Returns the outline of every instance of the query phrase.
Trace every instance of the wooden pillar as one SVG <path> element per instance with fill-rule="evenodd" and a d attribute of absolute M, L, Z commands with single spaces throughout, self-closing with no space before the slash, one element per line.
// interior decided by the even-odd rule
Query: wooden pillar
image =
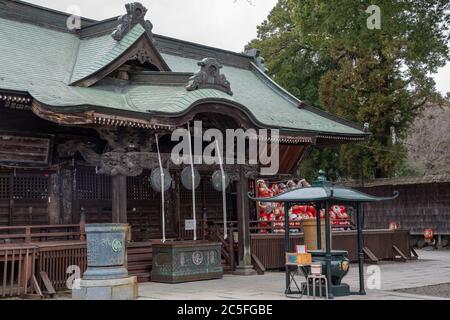
<path fill-rule="evenodd" d="M 50 173 L 49 193 L 48 212 L 48 223 L 52 225 L 60 224 L 61 220 L 61 211 L 60 198 L 61 194 L 60 183 L 60 172 Z"/>
<path fill-rule="evenodd" d="M 73 223 L 76 224 L 80 223 L 80 213 L 75 214 L 74 210 L 77 206 L 75 204 L 76 197 L 75 195 L 76 189 L 75 172 L 74 168 L 68 168 L 60 170 L 60 202 L 61 224 L 69 224 Z"/>
<path fill-rule="evenodd" d="M 250 243 L 249 214 L 248 182 L 244 171 L 244 167 L 240 166 L 239 180 L 237 183 L 237 204 L 238 226 L 238 255 L 239 253 L 238 261 L 238 265 L 234 274 L 239 275 L 255 275 L 256 273 L 253 267 L 252 262 Z"/>
<path fill-rule="evenodd" d="M 116 175 L 112 177 L 112 223 L 127 223 L 127 180 L 126 176 L 120 175 Z"/>

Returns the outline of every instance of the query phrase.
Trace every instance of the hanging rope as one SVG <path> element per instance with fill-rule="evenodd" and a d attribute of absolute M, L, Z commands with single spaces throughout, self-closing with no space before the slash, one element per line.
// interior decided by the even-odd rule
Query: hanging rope
<path fill-rule="evenodd" d="M 158 134 L 156 134 L 155 133 L 158 156 L 160 170 L 161 186 L 161 191 L 162 211 L 162 242 L 164 243 L 166 242 L 165 221 L 165 199 L 164 195 L 165 191 L 165 186 L 164 184 L 165 180 L 165 176 L 162 164 L 161 156 L 159 146 L 159 141 Z"/>
<path fill-rule="evenodd" d="M 228 237 L 227 218 L 226 193 L 226 176 L 223 167 L 223 160 L 220 151 L 218 142 L 216 139 L 216 148 L 219 160 L 219 163 L 221 172 L 222 182 L 222 187 L 223 207 L 223 213 L 224 233 L 224 237 L 225 241 Z"/>
<path fill-rule="evenodd" d="M 194 234 L 194 241 L 198 240 L 197 239 L 197 229 L 196 212 L 195 191 L 195 178 L 194 167 L 192 149 L 191 140 L 190 127 L 189 123 L 187 124 L 188 128 L 188 132 L 189 150 L 191 169 L 191 174 L 192 190 L 192 194 L 193 214 Z"/>

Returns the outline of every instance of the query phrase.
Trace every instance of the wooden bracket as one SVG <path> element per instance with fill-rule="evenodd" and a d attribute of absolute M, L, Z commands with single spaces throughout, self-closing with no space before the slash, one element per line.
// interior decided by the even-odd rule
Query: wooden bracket
<path fill-rule="evenodd" d="M 43 295 L 38 283 L 37 279 L 36 279 L 35 275 L 32 275 L 31 279 L 31 283 L 34 290 L 38 296 L 43 297 Z"/>
<path fill-rule="evenodd" d="M 254 267 L 258 274 L 259 275 L 264 275 L 266 269 L 258 257 L 253 253 L 251 255 L 252 259 L 252 263 Z"/>
<path fill-rule="evenodd" d="M 45 287 L 47 291 L 51 298 L 52 297 L 56 294 L 56 292 L 52 284 L 52 283 L 47 274 L 45 271 L 41 271 L 40 274 L 42 280 Z"/>
<path fill-rule="evenodd" d="M 364 247 L 363 250 L 363 251 L 369 258 L 373 263 L 378 264 L 379 260 L 375 255 L 368 247 Z"/>
<path fill-rule="evenodd" d="M 400 256 L 401 260 L 406 262 L 409 259 L 406 256 L 397 246 L 393 245 L 392 247 L 396 253 Z M 396 258 L 399 256 L 394 256 L 394 258 Z"/>
<path fill-rule="evenodd" d="M 412 256 L 411 254 L 411 259 L 413 260 L 417 260 L 419 256 L 418 255 L 418 254 L 412 246 L 410 249 Z"/>

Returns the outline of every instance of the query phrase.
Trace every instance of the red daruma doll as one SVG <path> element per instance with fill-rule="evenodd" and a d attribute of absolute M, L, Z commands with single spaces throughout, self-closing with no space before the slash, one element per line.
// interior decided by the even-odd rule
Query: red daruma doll
<path fill-rule="evenodd" d="M 268 220 L 268 215 L 264 212 L 262 212 L 259 218 L 261 222 L 259 224 L 262 229 L 261 228 L 260 233 L 268 233 L 268 230 L 263 228 L 269 227 L 267 226 L 269 225 Z"/>
<path fill-rule="evenodd" d="M 317 216 L 317 211 L 315 207 L 313 206 L 308 206 L 307 209 L 307 214 L 310 220 L 311 219 L 316 218 Z"/>
<path fill-rule="evenodd" d="M 424 232 L 424 237 L 427 242 L 431 242 L 433 240 L 434 236 L 434 234 L 433 229 L 425 229 Z"/>

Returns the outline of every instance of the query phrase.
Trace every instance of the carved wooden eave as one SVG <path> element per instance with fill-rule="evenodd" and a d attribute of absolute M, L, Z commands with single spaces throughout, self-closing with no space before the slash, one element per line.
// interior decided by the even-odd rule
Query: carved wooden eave
<path fill-rule="evenodd" d="M 27 96 L 18 95 L 14 94 L 1 94 L 0 92 L 0 100 L 5 101 L 14 102 L 20 104 L 28 104 L 31 102 L 31 98 Z"/>
<path fill-rule="evenodd" d="M 109 126 L 126 127 L 147 129 L 160 130 L 175 130 L 176 126 L 168 124 L 164 124 L 157 122 L 154 120 L 150 120 L 134 118 L 122 116 L 117 116 L 104 114 L 95 112 L 94 115 L 94 123 L 96 124 Z"/>
<path fill-rule="evenodd" d="M 77 112 L 67 113 L 57 112 L 50 109 L 46 108 L 37 101 L 33 100 L 31 107 L 32 112 L 42 119 L 62 125 L 86 125 L 94 123 L 94 112 L 92 111 Z"/>
<path fill-rule="evenodd" d="M 24 93 L 1 92 L 0 92 L 0 105 L 2 105 L 7 108 L 22 110 L 27 110 L 31 108 L 31 103 L 32 99 L 28 94 Z"/>
<path fill-rule="evenodd" d="M 214 58 L 206 58 L 201 61 L 197 63 L 200 67 L 200 70 L 191 77 L 188 84 L 185 88 L 189 91 L 192 91 L 200 89 L 214 89 L 222 91 L 230 95 L 233 95 L 230 82 L 226 78 L 226 76 L 220 73 L 220 70 L 223 66 Z"/>
<path fill-rule="evenodd" d="M 363 137 L 357 136 L 353 137 L 349 136 L 345 136 L 329 135 L 324 135 L 320 134 L 322 135 L 317 135 L 317 138 L 322 139 L 332 140 L 345 141 L 363 141 L 367 140 L 367 137 Z"/>
<path fill-rule="evenodd" d="M 172 130 L 176 128 L 174 125 L 161 123 L 153 119 L 141 119 L 136 117 L 132 117 L 117 115 L 113 115 L 91 110 L 78 112 L 58 112 L 53 109 L 44 106 L 34 99 L 30 108 L 34 114 L 45 120 L 63 125 L 97 125 L 117 127 L 124 127 L 159 130 Z"/>
<path fill-rule="evenodd" d="M 192 112 L 176 117 L 156 117 L 149 119 L 120 115 L 113 115 L 91 110 L 71 113 L 65 112 L 58 112 L 53 109 L 44 106 L 34 99 L 31 108 L 34 113 L 41 118 L 61 125 L 72 126 L 97 126 L 133 128 L 155 130 L 165 130 L 169 132 L 184 126 L 187 122 L 192 121 L 198 112 L 206 112 L 214 110 L 214 105 L 207 105 L 201 106 Z M 279 137 L 261 135 L 257 137 L 260 140 L 270 143 L 276 142 L 280 144 L 315 144 L 317 137 L 313 135 L 296 135 L 280 133 Z M 244 129 L 254 128 L 247 118 L 244 119 L 242 114 L 238 111 L 226 110 L 225 115 L 232 115 L 245 122 Z M 357 141 L 359 138 L 355 138 L 347 137 L 351 141 Z M 333 136 L 321 136 L 319 137 L 331 139 Z"/>

